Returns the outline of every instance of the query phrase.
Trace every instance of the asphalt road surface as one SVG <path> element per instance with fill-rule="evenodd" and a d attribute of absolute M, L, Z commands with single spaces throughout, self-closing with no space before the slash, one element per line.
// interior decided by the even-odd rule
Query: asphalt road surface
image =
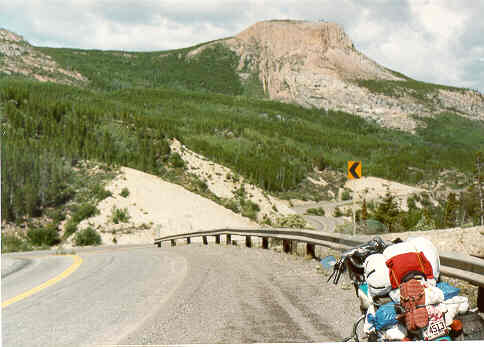
<path fill-rule="evenodd" d="M 344 290 L 327 283 L 325 277 L 316 270 L 316 262 L 268 250 L 229 246 L 192 244 L 187 246 L 157 248 L 153 246 L 121 247 L 77 250 L 76 256 L 56 256 L 42 252 L 10 255 L 2 258 L 2 294 L 2 334 L 3 346 L 75 346 L 129 344 L 244 343 L 265 342 L 314 342 L 337 341 L 350 333 L 351 324 L 359 316 L 358 303 L 352 290 Z"/>

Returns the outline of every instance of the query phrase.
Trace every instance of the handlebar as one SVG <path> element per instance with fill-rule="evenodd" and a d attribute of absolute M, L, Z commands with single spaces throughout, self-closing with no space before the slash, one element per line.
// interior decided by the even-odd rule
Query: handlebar
<path fill-rule="evenodd" d="M 328 278 L 328 283 L 333 277 L 333 283 L 337 284 L 342 274 L 348 269 L 350 270 L 350 278 L 353 280 L 360 281 L 362 274 L 358 274 L 354 271 L 362 272 L 366 258 L 370 255 L 383 252 L 388 245 L 379 237 L 376 237 L 368 242 L 343 252 L 340 259 L 334 265 L 332 274 Z"/>

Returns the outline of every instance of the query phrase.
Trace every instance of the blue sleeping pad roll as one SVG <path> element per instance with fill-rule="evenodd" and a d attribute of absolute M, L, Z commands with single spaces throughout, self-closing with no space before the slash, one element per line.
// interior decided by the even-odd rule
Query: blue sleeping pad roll
<path fill-rule="evenodd" d="M 439 282 L 436 284 L 437 288 L 438 288 L 442 290 L 444 295 L 444 300 L 447 300 L 458 295 L 459 295 L 460 289 L 453 286 L 446 282 Z"/>

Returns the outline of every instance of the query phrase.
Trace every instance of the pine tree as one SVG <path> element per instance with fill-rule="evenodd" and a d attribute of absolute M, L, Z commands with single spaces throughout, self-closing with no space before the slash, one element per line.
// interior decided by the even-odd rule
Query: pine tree
<path fill-rule="evenodd" d="M 387 226 L 389 230 L 389 232 L 393 232 L 396 223 L 399 215 L 399 211 L 398 204 L 395 197 L 388 189 L 383 201 L 379 204 L 375 214 L 375 218 L 379 221 Z"/>
<path fill-rule="evenodd" d="M 365 221 L 366 220 L 368 219 L 368 213 L 367 208 L 366 199 L 363 199 L 363 202 L 361 212 L 361 220 Z"/>
<path fill-rule="evenodd" d="M 444 227 L 455 227 L 456 225 L 458 204 L 456 199 L 456 195 L 454 192 L 450 192 L 448 196 L 447 202 L 444 213 Z"/>

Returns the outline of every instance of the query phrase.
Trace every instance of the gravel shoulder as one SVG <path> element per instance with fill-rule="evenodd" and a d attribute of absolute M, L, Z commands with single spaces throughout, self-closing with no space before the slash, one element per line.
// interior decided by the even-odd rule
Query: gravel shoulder
<path fill-rule="evenodd" d="M 359 314 L 359 306 L 352 287 L 346 283 L 336 286 L 326 282 L 327 275 L 319 271 L 318 262 L 269 250 L 210 244 L 206 246 L 193 244 L 174 247 L 163 247 L 161 251 L 186 258 L 188 265 L 188 273 L 180 288 L 158 312 L 141 327 L 116 343 L 123 344 L 184 344 L 201 343 L 205 344 L 220 343 L 284 343 L 321 342 L 338 341 L 350 334 L 351 327 Z"/>

